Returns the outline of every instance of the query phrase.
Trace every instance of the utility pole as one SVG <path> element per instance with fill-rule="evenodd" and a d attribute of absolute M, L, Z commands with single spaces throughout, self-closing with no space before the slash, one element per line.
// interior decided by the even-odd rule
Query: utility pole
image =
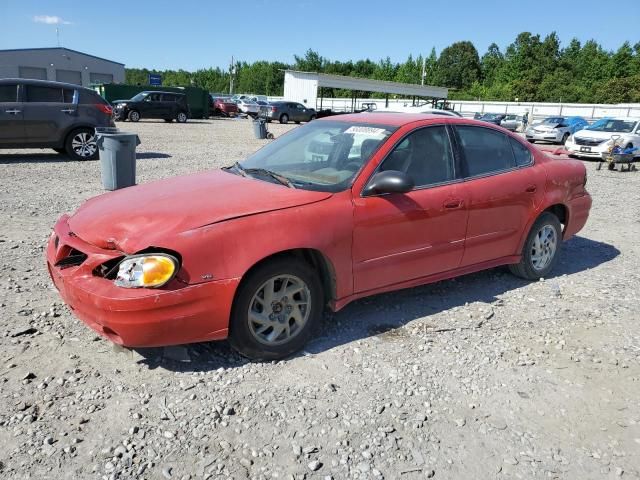
<path fill-rule="evenodd" d="M 421 85 L 424 85 L 426 76 L 426 57 L 423 57 L 422 71 L 421 78 Z"/>
<path fill-rule="evenodd" d="M 61 47 L 60 42 L 59 27 L 56 27 L 57 46 L 57 47 Z"/>
<path fill-rule="evenodd" d="M 231 59 L 230 72 L 230 92 L 229 90 L 230 95 L 233 95 L 234 91 L 234 81 L 235 69 L 234 58 L 233 55 Z"/>

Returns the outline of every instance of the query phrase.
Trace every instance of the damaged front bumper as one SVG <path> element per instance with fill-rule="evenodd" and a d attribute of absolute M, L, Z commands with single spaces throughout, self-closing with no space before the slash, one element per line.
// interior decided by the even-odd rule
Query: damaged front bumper
<path fill-rule="evenodd" d="M 147 347 L 173 345 L 226 338 L 232 302 L 240 279 L 228 279 L 189 285 L 177 279 L 158 289 L 139 288 L 133 289 L 117 287 L 111 280 L 102 276 L 100 266 L 107 262 L 115 262 L 126 255 L 120 251 L 101 249 L 83 241 L 70 231 L 66 215 L 57 222 L 46 248 L 47 266 L 52 279 L 61 296 L 77 317 L 98 333 L 119 345 L 130 347 Z"/>

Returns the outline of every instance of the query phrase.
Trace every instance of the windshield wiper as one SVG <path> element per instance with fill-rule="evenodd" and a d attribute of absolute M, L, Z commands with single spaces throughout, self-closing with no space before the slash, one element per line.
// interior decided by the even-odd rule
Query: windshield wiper
<path fill-rule="evenodd" d="M 284 176 L 264 168 L 247 168 L 239 167 L 245 174 L 256 174 L 268 176 L 274 179 L 280 183 L 291 188 L 296 188 L 294 184 L 286 177 Z"/>
<path fill-rule="evenodd" d="M 241 176 L 245 177 L 252 174 L 256 174 L 268 176 L 274 179 L 278 182 L 290 188 L 296 188 L 294 184 L 286 177 L 264 168 L 244 168 L 239 162 L 235 162 L 232 166 L 224 168 L 228 170 L 235 169 Z"/>

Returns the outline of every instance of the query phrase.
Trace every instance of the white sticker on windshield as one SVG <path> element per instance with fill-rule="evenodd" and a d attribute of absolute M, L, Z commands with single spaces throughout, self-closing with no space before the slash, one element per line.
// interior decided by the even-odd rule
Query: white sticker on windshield
<path fill-rule="evenodd" d="M 386 134 L 386 130 L 382 128 L 378 128 L 362 126 L 353 126 L 349 128 L 343 133 L 350 134 L 367 134 L 373 136 L 383 136 Z"/>

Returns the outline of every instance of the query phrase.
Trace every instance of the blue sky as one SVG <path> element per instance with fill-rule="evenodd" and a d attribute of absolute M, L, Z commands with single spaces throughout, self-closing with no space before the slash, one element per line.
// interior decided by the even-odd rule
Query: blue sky
<path fill-rule="evenodd" d="M 293 62 L 294 54 L 301 55 L 310 48 L 331 59 L 342 60 L 369 58 L 376 61 L 387 56 L 394 61 L 404 61 L 408 54 L 428 54 L 433 46 L 438 51 L 457 40 L 471 40 L 482 55 L 494 40 L 503 50 L 521 30 L 545 35 L 555 30 L 565 45 L 573 36 L 583 41 L 593 38 L 609 49 L 615 49 L 625 41 L 637 42 L 640 38 L 637 28 L 640 17 L 640 0 L 615 0 L 610 9 L 601 1 L 587 0 L 570 2 L 523 0 L 500 1 L 482 0 L 398 0 L 393 2 L 377 0 L 360 1 L 338 0 L 279 0 L 191 1 L 108 0 L 83 2 L 58 0 L 0 0 L 0 48 L 56 47 L 56 27 L 60 28 L 60 38 L 63 46 L 124 63 L 131 67 L 167 68 L 192 70 L 212 66 L 228 66 L 231 56 L 251 62 L 260 59 Z"/>

